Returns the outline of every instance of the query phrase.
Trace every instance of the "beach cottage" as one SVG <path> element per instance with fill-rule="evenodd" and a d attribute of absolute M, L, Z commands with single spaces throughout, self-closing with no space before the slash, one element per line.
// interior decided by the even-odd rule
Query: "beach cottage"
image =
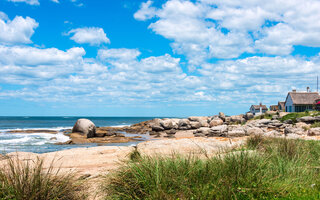
<path fill-rule="evenodd" d="M 320 96 L 318 92 L 308 92 L 310 91 L 304 92 L 298 92 L 295 90 L 291 91 L 293 92 L 289 92 L 286 98 L 285 105 L 285 111 L 288 112 L 303 112 L 309 110 L 313 110 L 314 104 L 317 99 L 320 99 Z"/>
<path fill-rule="evenodd" d="M 259 115 L 265 113 L 267 110 L 268 112 L 268 109 L 266 105 L 262 105 L 262 103 L 258 104 L 260 105 L 251 105 L 250 110 L 249 112 L 254 114 L 255 115 Z"/>

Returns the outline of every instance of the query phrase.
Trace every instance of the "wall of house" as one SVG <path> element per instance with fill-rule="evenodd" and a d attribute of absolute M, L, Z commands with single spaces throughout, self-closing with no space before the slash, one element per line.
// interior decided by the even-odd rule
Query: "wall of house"
<path fill-rule="evenodd" d="M 290 95 L 289 95 L 287 99 L 286 98 L 285 107 L 285 111 L 288 112 L 295 112 L 295 111 L 292 99 Z"/>

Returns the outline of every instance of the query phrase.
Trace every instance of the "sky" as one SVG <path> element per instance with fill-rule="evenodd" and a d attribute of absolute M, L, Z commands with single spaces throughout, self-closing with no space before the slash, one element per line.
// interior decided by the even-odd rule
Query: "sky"
<path fill-rule="evenodd" d="M 208 115 L 214 115 L 221 111 L 229 115 L 245 113 L 252 104 L 262 103 L 269 106 L 285 100 L 287 93 L 293 89 L 305 91 L 308 86 L 316 92 L 316 81 L 320 66 L 320 0 L 271 0 L 267 1 L 257 0 L 153 0 L 0 0 L 0 116 L 163 116 L 174 117 Z"/>

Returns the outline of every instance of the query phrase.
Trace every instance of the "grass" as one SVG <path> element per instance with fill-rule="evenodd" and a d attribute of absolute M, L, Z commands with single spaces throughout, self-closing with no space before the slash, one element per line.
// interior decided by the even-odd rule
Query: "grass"
<path fill-rule="evenodd" d="M 305 116 L 316 116 L 320 115 L 320 112 L 318 111 L 304 111 L 306 112 L 301 112 L 291 113 L 286 115 L 279 120 L 283 122 L 287 120 L 292 120 L 293 123 L 297 123 L 297 119 Z"/>
<path fill-rule="evenodd" d="M 320 127 L 320 122 L 316 122 L 314 123 L 309 127 L 311 128 L 315 128 Z"/>
<path fill-rule="evenodd" d="M 292 140 L 286 139 L 264 138 L 260 136 L 256 136 L 248 139 L 246 144 L 241 151 L 232 152 L 221 156 L 205 159 L 201 159 L 193 156 L 185 157 L 177 155 L 170 157 L 151 157 L 139 155 L 139 159 L 134 159 L 128 162 L 121 168 L 117 171 L 107 176 L 103 188 L 106 193 L 106 199 L 170 199 L 174 200 L 179 199 L 320 199 L 320 143 L 314 141 Z"/>
<path fill-rule="evenodd" d="M 52 166 L 53 162 L 48 168 L 44 168 L 44 160 L 38 159 L 35 161 L 27 161 L 21 162 L 16 159 L 12 158 L 8 158 L 6 164 L 0 168 L 0 199 L 5 200 L 62 200 L 85 199 L 85 197 L 81 191 L 81 188 L 71 173 L 67 173 L 63 175 L 60 175 L 59 170 L 54 170 Z"/>

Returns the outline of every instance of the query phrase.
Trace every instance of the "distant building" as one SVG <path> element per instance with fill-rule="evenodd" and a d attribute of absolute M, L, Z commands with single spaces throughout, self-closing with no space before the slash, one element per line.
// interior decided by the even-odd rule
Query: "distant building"
<path fill-rule="evenodd" d="M 266 112 L 267 110 L 268 112 L 268 109 L 266 105 L 262 105 L 262 103 L 258 104 L 260 105 L 251 105 L 250 110 L 249 112 L 254 114 L 255 115 L 259 115 Z"/>
<path fill-rule="evenodd" d="M 269 107 L 270 111 L 278 111 L 279 109 L 278 105 L 272 105 Z"/>
<path fill-rule="evenodd" d="M 281 111 L 285 111 L 285 102 L 278 102 L 278 110 Z"/>
<path fill-rule="evenodd" d="M 313 110 L 314 105 L 316 100 L 319 99 L 320 99 L 320 96 L 318 92 L 308 92 L 310 91 L 304 92 L 298 92 L 295 90 L 291 91 L 293 92 L 289 92 L 286 98 L 285 105 L 285 111 L 288 112 L 303 112 L 309 110 Z"/>

